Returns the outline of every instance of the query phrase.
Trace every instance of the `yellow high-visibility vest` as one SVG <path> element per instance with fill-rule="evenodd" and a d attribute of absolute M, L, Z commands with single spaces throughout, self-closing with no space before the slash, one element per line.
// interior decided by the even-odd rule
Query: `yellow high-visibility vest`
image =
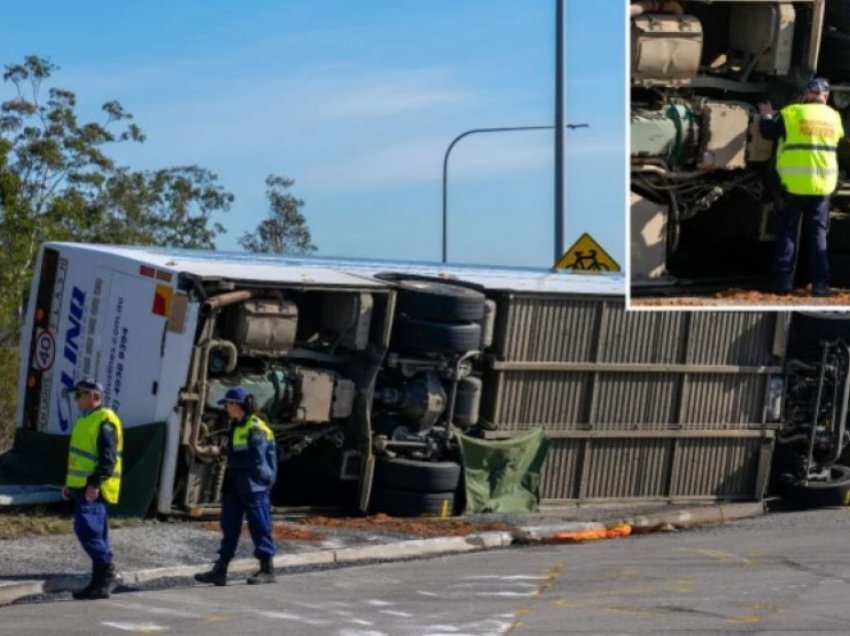
<path fill-rule="evenodd" d="M 837 146 L 844 133 L 840 116 L 837 111 L 824 104 L 819 103 L 791 104 L 780 110 L 786 133 L 785 138 L 780 140 L 777 152 L 776 167 L 782 184 L 787 192 L 798 195 L 828 195 L 835 191 L 838 177 Z"/>
<path fill-rule="evenodd" d="M 113 474 L 101 483 L 100 488 L 103 499 L 112 504 L 118 503 L 120 489 L 122 468 L 123 434 L 121 422 L 115 413 L 110 409 L 101 407 L 94 410 L 76 421 L 71 435 L 68 460 L 68 466 L 65 485 L 71 488 L 86 488 L 88 478 L 94 471 L 98 463 L 98 449 L 97 442 L 101 424 L 106 420 L 115 426 L 117 440 L 117 457 Z"/>
<path fill-rule="evenodd" d="M 256 415 L 251 415 L 244 423 L 234 428 L 231 443 L 231 448 L 233 452 L 238 452 L 247 450 L 248 446 L 248 436 L 253 428 L 258 428 L 265 436 L 268 442 L 274 443 L 274 433 L 263 420 Z"/>

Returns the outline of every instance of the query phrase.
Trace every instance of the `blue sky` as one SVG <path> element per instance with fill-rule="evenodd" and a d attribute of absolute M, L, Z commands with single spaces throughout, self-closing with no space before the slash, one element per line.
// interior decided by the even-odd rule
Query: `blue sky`
<path fill-rule="evenodd" d="M 135 169 L 194 163 L 213 170 L 237 199 L 231 211 L 217 218 L 229 231 L 217 240 L 219 249 L 239 249 L 237 239 L 265 216 L 264 179 L 271 172 L 296 179 L 293 193 L 306 201 L 304 211 L 320 255 L 435 261 L 441 256 L 441 176 L 443 152 L 456 135 L 471 128 L 552 124 L 554 117 L 554 0 L 327 0 L 245 1 L 203 0 L 71 3 L 51 1 L 5 5 L 0 61 L 8 65 L 31 53 L 46 56 L 61 67 L 54 84 L 76 91 L 82 113 L 93 117 L 104 100 L 119 99 L 149 137 L 143 145 L 115 147 L 113 154 Z M 567 120 L 591 124 L 589 128 L 567 132 L 566 245 L 589 231 L 622 264 L 624 259 L 625 155 L 624 4 L 617 0 L 567 0 Z M 551 266 L 553 251 L 553 139 L 551 130 L 472 135 L 453 149 L 449 169 L 449 260 L 462 263 Z"/>

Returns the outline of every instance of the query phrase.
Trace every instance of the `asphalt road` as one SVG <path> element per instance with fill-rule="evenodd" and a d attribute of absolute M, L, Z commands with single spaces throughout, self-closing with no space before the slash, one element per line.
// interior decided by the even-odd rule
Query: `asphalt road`
<path fill-rule="evenodd" d="M 281 576 L 275 585 L 253 587 L 236 580 L 226 588 L 195 587 L 115 594 L 111 600 L 94 602 L 60 601 L 0 608 L 0 634 L 117 634 L 129 632 L 197 634 L 333 634 L 339 636 L 505 634 L 745 634 L 850 634 L 850 511 L 839 510 L 773 515 L 714 528 L 657 534 L 584 544 L 520 548 L 419 561 L 366 566 Z"/>

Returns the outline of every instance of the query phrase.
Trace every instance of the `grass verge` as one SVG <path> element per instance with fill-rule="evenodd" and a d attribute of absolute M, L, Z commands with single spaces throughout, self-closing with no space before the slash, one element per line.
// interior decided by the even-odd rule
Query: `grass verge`
<path fill-rule="evenodd" d="M 73 517 L 69 506 L 34 506 L 26 509 L 18 507 L 0 511 L 0 540 L 16 539 L 28 536 L 41 536 L 72 533 L 73 529 Z M 109 518 L 109 525 L 110 529 L 133 527 L 141 525 L 143 520 L 135 518 Z"/>

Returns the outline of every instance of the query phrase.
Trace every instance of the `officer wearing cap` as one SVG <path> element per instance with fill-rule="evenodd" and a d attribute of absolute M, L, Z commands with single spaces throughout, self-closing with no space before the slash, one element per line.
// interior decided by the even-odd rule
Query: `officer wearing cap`
<path fill-rule="evenodd" d="M 257 415 L 254 397 L 239 386 L 228 391 L 218 404 L 224 406 L 231 423 L 223 490 L 220 522 L 223 535 L 219 551 L 219 557 L 211 571 L 195 575 L 196 580 L 221 586 L 226 585 L 228 566 L 235 554 L 245 516 L 255 548 L 254 555 L 260 562 L 260 569 L 246 579 L 249 584 L 271 583 L 275 581 L 273 562 L 275 548 L 271 534 L 272 528 L 270 498 L 269 494 L 276 478 L 277 468 L 277 451 L 273 433 L 266 423 Z"/>
<path fill-rule="evenodd" d="M 762 115 L 760 126 L 763 137 L 779 140 L 776 157 L 776 167 L 785 195 L 785 202 L 780 213 L 774 264 L 774 292 L 787 295 L 792 289 L 800 214 L 804 215 L 808 235 L 810 258 L 809 274 L 812 280 L 812 296 L 831 297 L 827 251 L 830 197 L 837 187 L 838 166 L 837 155 L 838 142 L 844 135 L 841 118 L 837 111 L 828 106 L 829 84 L 826 79 L 816 78 L 806 84 L 802 103 L 786 106 L 777 115 L 768 103 L 758 104 Z"/>
<path fill-rule="evenodd" d="M 63 495 L 66 499 L 72 499 L 75 507 L 74 530 L 82 546 L 92 561 L 92 573 L 89 585 L 72 594 L 78 600 L 108 598 L 116 577 L 108 534 L 107 505 L 118 503 L 121 483 L 123 436 L 121 421 L 113 411 L 103 406 L 103 386 L 92 379 L 84 379 L 76 384 L 73 389 L 81 414 L 75 423 L 70 438 L 67 473 Z"/>

